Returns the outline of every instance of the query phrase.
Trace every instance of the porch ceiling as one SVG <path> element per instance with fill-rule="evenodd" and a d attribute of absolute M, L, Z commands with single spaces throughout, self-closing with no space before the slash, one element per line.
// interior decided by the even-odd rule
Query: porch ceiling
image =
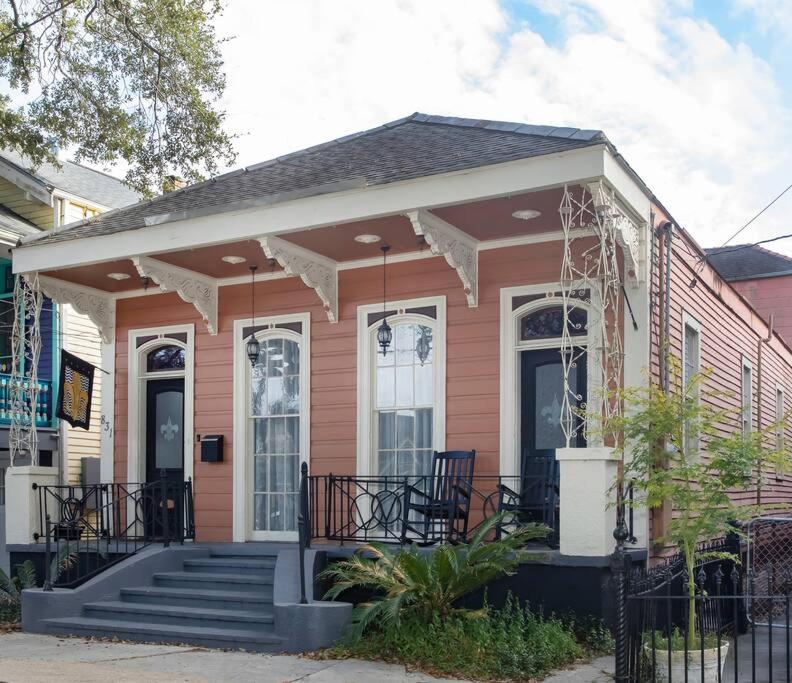
<path fill-rule="evenodd" d="M 535 235 L 560 230 L 558 210 L 562 194 L 560 188 L 432 209 L 432 213 L 458 228 L 475 240 L 484 242 L 523 235 Z M 380 247 L 385 243 L 391 246 L 391 255 L 414 253 L 429 247 L 421 245 L 409 218 L 402 215 L 393 215 L 373 219 L 312 229 L 281 235 L 283 240 L 340 263 L 347 263 L 381 257 Z M 283 271 L 281 264 L 270 265 L 258 240 L 244 240 L 148 255 L 157 260 L 219 280 L 248 276 L 250 264 L 258 264 L 259 274 Z M 109 261 L 83 266 L 42 271 L 46 275 L 110 293 L 121 293 L 142 289 L 141 277 L 132 261 L 125 259 Z M 512 214 L 519 209 L 532 209 L 540 212 L 539 216 L 528 221 L 514 218 Z M 376 234 L 381 241 L 371 244 L 364 244 L 354 240 L 360 234 Z M 233 265 L 222 260 L 226 256 L 237 256 L 246 260 Z M 108 276 L 112 273 L 121 273 L 130 276 L 120 281 Z"/>

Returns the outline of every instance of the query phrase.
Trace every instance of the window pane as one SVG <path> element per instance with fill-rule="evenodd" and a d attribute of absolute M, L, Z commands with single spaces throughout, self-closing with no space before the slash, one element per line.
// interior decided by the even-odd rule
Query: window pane
<path fill-rule="evenodd" d="M 270 418 L 269 431 L 269 453 L 274 454 L 279 454 L 287 452 L 287 441 L 285 425 L 285 418 Z"/>
<path fill-rule="evenodd" d="M 254 456 L 254 491 L 257 492 L 267 491 L 267 471 L 268 467 L 267 456 L 264 455 Z"/>
<path fill-rule="evenodd" d="M 147 354 L 146 363 L 146 368 L 148 372 L 166 371 L 173 370 L 181 370 L 185 368 L 185 350 L 181 347 L 173 345 L 169 345 L 155 349 Z"/>
<path fill-rule="evenodd" d="M 395 360 L 397 365 L 406 365 L 413 363 L 413 354 L 415 346 L 414 341 L 414 326 L 407 324 L 399 324 L 394 327 L 393 341 L 395 352 Z"/>
<path fill-rule="evenodd" d="M 535 382 L 535 449 L 551 449 L 560 448 L 567 445 L 562 423 L 562 408 L 565 389 L 563 379 L 563 365 L 559 362 L 536 367 Z"/>
<path fill-rule="evenodd" d="M 281 492 L 285 490 L 285 456 L 270 456 L 269 459 L 270 464 L 269 473 L 269 477 L 270 491 L 274 491 Z"/>
<path fill-rule="evenodd" d="M 406 475 L 412 475 L 415 473 L 414 458 L 414 452 L 411 450 L 399 450 L 397 457 L 397 474 L 401 476 Z"/>
<path fill-rule="evenodd" d="M 388 408 L 395 406 L 395 373 L 393 368 L 383 367 L 377 369 L 377 408 Z"/>
<path fill-rule="evenodd" d="M 397 445 L 398 449 L 414 448 L 415 444 L 414 438 L 415 430 L 415 411 L 398 411 L 396 419 Z"/>
<path fill-rule="evenodd" d="M 395 449 L 396 445 L 396 413 L 392 411 L 383 411 L 379 412 L 378 435 L 378 449 Z"/>
<path fill-rule="evenodd" d="M 156 427 L 155 448 L 155 468 L 160 469 L 177 469 L 183 467 L 183 446 L 184 442 L 183 423 L 183 393 L 179 391 L 164 391 L 156 395 L 155 422 Z"/>
<path fill-rule="evenodd" d="M 397 366 L 395 370 L 396 374 L 396 406 L 411 406 L 414 402 L 413 384 L 414 380 L 413 371 L 413 366 Z"/>
<path fill-rule="evenodd" d="M 269 530 L 278 531 L 284 530 L 284 505 L 285 503 L 283 495 L 271 494 L 269 497 L 270 506 L 269 515 Z"/>
<path fill-rule="evenodd" d="M 268 419 L 254 419 L 254 453 L 259 454 L 263 454 L 268 452 L 267 436 L 268 428 Z"/>
<path fill-rule="evenodd" d="M 432 437 L 433 427 L 433 409 L 420 409 L 416 411 L 416 448 L 432 448 L 433 441 Z"/>
<path fill-rule="evenodd" d="M 426 362 L 425 366 L 415 365 L 415 405 L 432 405 L 434 401 L 434 366 Z"/>
<path fill-rule="evenodd" d="M 285 374 L 294 375 L 298 375 L 300 371 L 299 345 L 295 342 L 290 340 L 284 340 L 284 370 Z"/>
<path fill-rule="evenodd" d="M 299 413 L 300 397 L 300 380 L 299 376 L 289 376 L 284 378 L 284 389 L 285 393 L 284 400 L 284 412 L 288 414 L 294 414 Z"/>
<path fill-rule="evenodd" d="M 297 454 L 300 452 L 299 431 L 299 418 L 295 417 L 287 417 L 285 420 L 285 427 L 284 452 L 290 454 Z"/>
<path fill-rule="evenodd" d="M 379 456 L 378 474 L 381 476 L 393 476 L 396 474 L 395 465 L 395 453 L 392 451 L 380 451 Z"/>
<path fill-rule="evenodd" d="M 282 377 L 270 375 L 268 378 L 267 397 L 267 414 L 272 415 L 281 415 L 285 413 L 284 398 L 284 381 Z"/>
<path fill-rule="evenodd" d="M 267 343 L 268 357 L 267 369 L 269 376 L 281 376 L 283 369 L 283 362 L 284 358 L 283 353 L 283 339 L 278 338 L 276 339 L 269 339 Z"/>

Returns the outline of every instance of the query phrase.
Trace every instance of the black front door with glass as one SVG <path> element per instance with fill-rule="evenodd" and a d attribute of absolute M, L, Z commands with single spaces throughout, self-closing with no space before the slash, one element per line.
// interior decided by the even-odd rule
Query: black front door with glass
<path fill-rule="evenodd" d="M 147 381 L 146 394 L 146 483 L 140 497 L 146 536 L 150 539 L 179 537 L 183 528 L 184 475 L 184 378 L 167 378 Z"/>
<path fill-rule="evenodd" d="M 531 467 L 536 470 L 537 460 L 547 460 L 547 469 L 557 477 L 558 468 L 554 466 L 556 449 L 566 446 L 566 437 L 563 422 L 565 418 L 563 409 L 565 388 L 563 364 L 560 349 L 521 351 L 521 436 L 522 468 Z M 578 398 L 569 397 L 579 407 L 585 403 L 587 390 L 586 357 L 584 353 L 579 355 L 575 367 L 570 369 L 569 388 Z M 576 429 L 570 446 L 585 446 L 585 437 L 582 429 Z"/>
<path fill-rule="evenodd" d="M 184 378 L 170 378 L 147 381 L 146 414 L 146 481 L 150 482 L 162 480 L 180 482 L 184 481 Z"/>

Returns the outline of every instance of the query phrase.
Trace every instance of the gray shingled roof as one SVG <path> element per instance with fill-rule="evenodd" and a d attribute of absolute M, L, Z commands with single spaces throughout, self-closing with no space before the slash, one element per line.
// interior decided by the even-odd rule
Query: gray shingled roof
<path fill-rule="evenodd" d="M 223 175 L 135 205 L 100 215 L 88 222 L 36 239 L 37 244 L 115 233 L 140 228 L 149 223 L 165 222 L 162 217 L 188 211 L 222 212 L 226 206 L 269 197 L 274 201 L 331 191 L 338 185 L 372 186 L 581 148 L 608 142 L 601 131 L 433 116 L 417 113 L 390 123 Z"/>
<path fill-rule="evenodd" d="M 34 169 L 26 158 L 14 150 L 0 150 L 0 156 L 23 171 L 40 180 L 50 187 L 58 189 L 110 208 L 118 208 L 139 202 L 140 194 L 123 183 L 120 179 L 71 161 L 61 161 L 61 169 L 45 161 Z"/>
<path fill-rule="evenodd" d="M 705 249 L 709 262 L 726 281 L 734 281 L 770 277 L 784 275 L 792 275 L 792 258 L 783 255 L 755 245 L 731 245 L 726 247 Z"/>

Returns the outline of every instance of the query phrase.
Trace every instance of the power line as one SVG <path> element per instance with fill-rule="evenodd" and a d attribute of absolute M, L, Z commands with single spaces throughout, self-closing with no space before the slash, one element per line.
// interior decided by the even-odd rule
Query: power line
<path fill-rule="evenodd" d="M 792 189 L 792 183 L 786 187 L 786 188 L 739 229 L 720 246 L 722 248 L 749 226 L 766 211 L 773 205 L 791 189 Z"/>
<path fill-rule="evenodd" d="M 730 249 L 725 249 L 719 248 L 719 250 L 713 254 L 706 255 L 708 257 L 714 255 L 718 256 L 722 254 L 734 252 L 777 241 L 789 238 L 792 238 L 792 233 L 790 233 L 748 244 L 740 245 L 734 247 Z"/>

